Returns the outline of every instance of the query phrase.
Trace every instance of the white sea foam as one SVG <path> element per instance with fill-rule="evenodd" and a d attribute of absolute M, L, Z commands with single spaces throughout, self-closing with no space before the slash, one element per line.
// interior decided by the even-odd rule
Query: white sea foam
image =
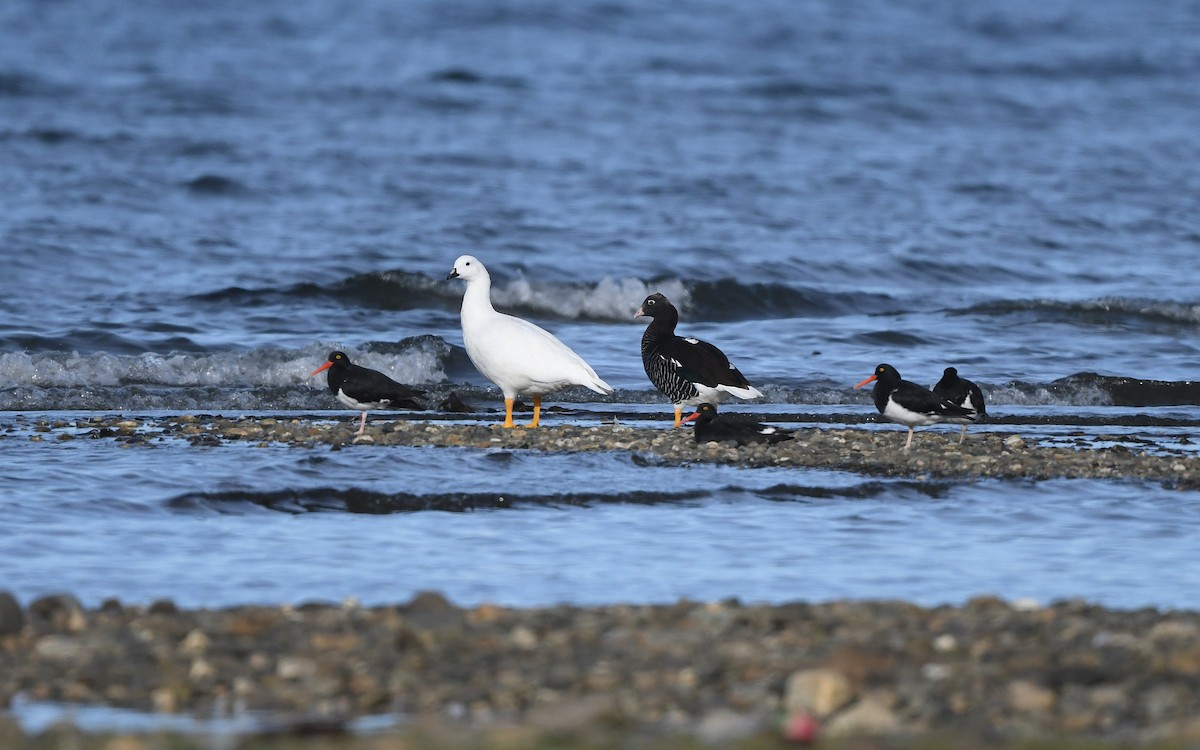
<path fill-rule="evenodd" d="M 1097 384 L 1076 384 L 1066 388 L 1061 387 L 1053 388 L 1043 384 L 1021 386 L 1006 384 L 986 388 L 986 394 L 989 406 L 1004 405 L 1029 406 L 1107 406 L 1112 404 L 1112 395 Z"/>
<path fill-rule="evenodd" d="M 1105 297 L 1092 302 L 1084 302 L 1079 305 L 1088 310 L 1095 309 L 1120 313 L 1128 313 L 1186 323 L 1200 323 L 1200 304 L 1195 304 L 1180 302 L 1160 301 L 1137 298 Z"/>
<path fill-rule="evenodd" d="M 110 387 L 133 384 L 181 386 L 290 386 L 311 382 L 314 387 L 324 387 L 324 377 L 308 378 L 310 372 L 324 362 L 328 352 L 337 349 L 345 351 L 354 362 L 379 370 L 403 383 L 432 383 L 445 381 L 441 352 L 432 341 L 422 341 L 395 354 L 363 351 L 337 343 L 315 344 L 300 350 L 262 348 L 242 352 L 186 353 L 126 355 L 47 352 L 37 353 L 12 352 L 0 354 L 0 380 L 9 386 L 68 387 Z"/>
<path fill-rule="evenodd" d="M 574 319 L 582 318 L 617 321 L 626 321 L 632 319 L 633 314 L 646 296 L 656 291 L 662 292 L 679 307 L 686 307 L 690 302 L 690 296 L 683 282 L 679 280 L 670 280 L 655 284 L 632 278 L 618 279 L 606 277 L 593 286 L 535 283 L 523 277 L 493 286 L 493 303 L 500 309 L 517 307 L 550 313 L 556 316 Z"/>

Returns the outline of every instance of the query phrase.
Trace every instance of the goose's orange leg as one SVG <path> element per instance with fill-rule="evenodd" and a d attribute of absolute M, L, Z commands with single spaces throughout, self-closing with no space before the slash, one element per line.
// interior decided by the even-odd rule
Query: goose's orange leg
<path fill-rule="evenodd" d="M 532 421 L 528 426 L 530 428 L 536 428 L 539 426 L 541 405 L 541 395 L 533 395 L 533 403 L 534 409 Z"/>

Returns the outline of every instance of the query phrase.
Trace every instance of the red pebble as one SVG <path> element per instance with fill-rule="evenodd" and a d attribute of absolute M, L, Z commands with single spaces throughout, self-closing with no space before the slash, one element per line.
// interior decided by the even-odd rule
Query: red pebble
<path fill-rule="evenodd" d="M 816 742 L 819 737 L 821 729 L 819 722 L 810 713 L 799 711 L 789 716 L 785 721 L 783 729 L 783 735 L 786 740 L 800 744 L 811 744 Z"/>

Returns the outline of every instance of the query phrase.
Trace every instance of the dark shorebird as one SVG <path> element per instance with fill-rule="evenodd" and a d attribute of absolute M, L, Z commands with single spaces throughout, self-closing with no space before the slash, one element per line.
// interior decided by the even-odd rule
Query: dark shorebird
<path fill-rule="evenodd" d="M 641 349 L 643 364 L 647 375 L 656 388 L 670 399 L 674 405 L 675 427 L 681 426 L 683 405 L 716 404 L 727 393 L 743 399 L 762 397 L 762 393 L 752 386 L 721 350 L 709 343 L 692 337 L 679 337 L 675 332 L 679 317 L 677 310 L 663 294 L 655 292 L 646 298 L 633 317 L 647 316 L 652 319 L 642 338 Z"/>
<path fill-rule="evenodd" d="M 351 363 L 347 355 L 339 350 L 328 354 L 328 361 L 311 373 L 310 377 L 326 370 L 328 388 L 340 402 L 351 408 L 362 411 L 360 427 L 356 434 L 364 434 L 368 411 L 389 408 L 398 408 L 419 410 L 425 407 L 416 399 L 424 394 L 420 390 L 397 382 L 381 372 Z"/>
<path fill-rule="evenodd" d="M 978 385 L 972 381 L 961 378 L 956 368 L 952 367 L 946 367 L 942 379 L 932 389 L 933 393 L 955 404 L 973 411 L 977 417 L 970 419 L 965 417 L 960 419 L 962 426 L 959 443 L 961 444 L 965 438 L 968 424 L 978 418 L 985 418 L 987 414 L 984 396 Z"/>
<path fill-rule="evenodd" d="M 792 439 L 794 431 L 763 424 L 746 415 L 728 414 L 719 414 L 715 405 L 710 403 L 703 403 L 698 407 L 698 411 L 686 417 L 684 421 L 695 421 L 694 436 L 697 443 L 712 441 L 722 442 L 733 441 L 742 446 L 754 443 L 764 443 L 773 444 Z"/>
<path fill-rule="evenodd" d="M 889 420 L 908 426 L 908 437 L 903 449 L 907 451 L 910 447 L 915 426 L 924 426 L 963 419 L 974 421 L 976 416 L 973 410 L 959 406 L 937 395 L 930 390 L 910 381 L 903 380 L 897 370 L 889 364 L 879 364 L 872 375 L 853 387 L 858 389 L 874 381 L 873 398 L 878 411 Z"/>

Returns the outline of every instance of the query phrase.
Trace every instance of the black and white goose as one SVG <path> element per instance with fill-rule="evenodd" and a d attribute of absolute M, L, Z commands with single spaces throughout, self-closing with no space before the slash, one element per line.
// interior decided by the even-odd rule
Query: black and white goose
<path fill-rule="evenodd" d="M 696 412 L 686 417 L 684 421 L 695 421 L 694 438 L 697 443 L 712 441 L 720 442 L 733 441 L 742 446 L 754 443 L 764 443 L 773 444 L 792 439 L 794 431 L 763 424 L 746 415 L 720 414 L 714 404 L 702 403 Z"/>
<path fill-rule="evenodd" d="M 728 393 L 744 400 L 764 395 L 755 388 L 716 346 L 696 338 L 679 336 L 674 333 L 678 322 L 678 311 L 662 293 L 654 293 L 646 298 L 633 317 L 647 316 L 652 318 L 642 338 L 641 351 L 644 368 L 651 382 L 674 403 L 675 427 L 681 426 L 683 405 L 716 404 Z"/>
<path fill-rule="evenodd" d="M 977 418 L 985 418 L 987 414 L 984 396 L 978 385 L 971 381 L 960 377 L 956 368 L 947 366 L 940 381 L 932 389 L 933 393 L 955 404 L 974 411 Z M 976 419 L 969 419 L 965 417 L 954 421 L 960 421 L 962 425 L 959 444 L 964 441 L 968 423 Z"/>
<path fill-rule="evenodd" d="M 364 434 L 368 411 L 388 408 L 421 409 L 425 408 L 416 399 L 424 394 L 420 390 L 397 382 L 381 372 L 353 364 L 344 352 L 334 351 L 328 355 L 328 361 L 312 372 L 310 377 L 328 369 L 327 380 L 328 388 L 340 402 L 351 408 L 362 411 L 360 427 L 356 434 Z"/>
<path fill-rule="evenodd" d="M 879 364 L 872 375 L 853 387 L 858 389 L 874 381 L 873 398 L 878 411 L 889 420 L 908 426 L 908 436 L 903 450 L 910 448 L 915 426 L 924 426 L 963 419 L 974 421 L 976 416 L 974 411 L 960 406 L 945 399 L 920 385 L 902 379 L 900 373 L 889 364 Z"/>

